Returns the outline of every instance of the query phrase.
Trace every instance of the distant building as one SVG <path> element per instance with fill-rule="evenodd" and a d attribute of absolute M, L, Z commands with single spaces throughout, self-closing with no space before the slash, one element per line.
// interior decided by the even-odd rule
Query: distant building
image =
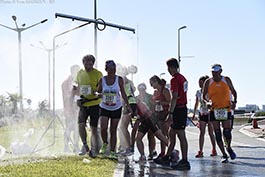
<path fill-rule="evenodd" d="M 258 106 L 255 104 L 246 104 L 246 106 L 244 107 L 238 107 L 238 110 L 244 110 L 246 112 L 250 112 L 255 111 L 255 112 L 260 110 Z"/>
<path fill-rule="evenodd" d="M 265 105 L 262 105 L 262 111 L 265 111 Z"/>
<path fill-rule="evenodd" d="M 238 109 L 234 110 L 234 112 L 235 116 L 237 114 L 245 114 L 247 112 L 245 110 L 241 110 Z"/>

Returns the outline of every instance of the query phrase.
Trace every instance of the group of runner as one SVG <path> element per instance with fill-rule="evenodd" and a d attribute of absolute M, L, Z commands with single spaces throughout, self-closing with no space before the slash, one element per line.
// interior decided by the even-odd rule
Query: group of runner
<path fill-rule="evenodd" d="M 95 60 L 94 55 L 87 55 L 83 57 L 84 69 L 79 70 L 74 81 L 75 85 L 72 91 L 72 95 L 80 96 L 76 103 L 79 103 L 78 125 L 79 135 L 83 144 L 80 155 L 88 154 L 93 158 L 99 153 L 104 154 L 108 153 L 112 157 L 117 157 L 116 149 L 117 139 L 117 130 L 119 124 L 121 147 L 127 155 L 134 152 L 135 141 L 140 155 L 140 161 L 144 161 L 147 159 L 145 155 L 143 142 L 142 140 L 146 133 L 148 134 L 149 150 L 148 160 L 153 159 L 156 164 L 169 165 L 174 169 L 181 170 L 188 170 L 191 168 L 188 158 L 188 143 L 185 132 L 187 117 L 187 98 L 188 82 L 184 76 L 179 72 L 179 63 L 177 59 L 171 58 L 166 62 L 167 68 L 172 77 L 170 81 L 170 88 L 165 87 L 165 82 L 155 75 L 149 79 L 150 85 L 154 90 L 153 96 L 146 92 L 146 84 L 142 83 L 138 85 L 139 96 L 135 96 L 134 93 L 136 89 L 132 82 L 125 75 L 121 76 L 117 75 L 116 70 L 116 63 L 112 60 L 106 61 L 105 66 L 106 76 L 103 76 L 101 72 L 93 67 Z M 236 155 L 231 147 L 231 141 L 232 137 L 231 132 L 231 110 L 235 108 L 237 98 L 237 94 L 229 77 L 221 76 L 222 68 L 220 64 L 214 64 L 211 69 L 213 78 L 201 77 L 199 81 L 200 90 L 196 92 L 196 103 L 194 109 L 195 113 L 200 102 L 199 117 L 199 126 L 200 130 L 199 145 L 199 151 L 195 158 L 203 157 L 203 149 L 205 128 L 208 123 L 208 129 L 212 144 L 212 151 L 211 156 L 216 156 L 215 139 L 219 148 L 222 153 L 222 157 L 221 161 L 224 163 L 228 162 L 228 156 L 225 150 L 224 143 L 222 139 L 222 134 L 225 141 L 226 149 L 231 159 L 235 159 Z M 173 164 L 175 154 L 176 135 L 179 140 L 182 159 Z M 91 133 L 91 150 L 87 143 L 86 123 L 89 116 Z M 155 136 L 160 140 L 160 151 L 158 155 L 155 149 Z M 132 117 L 137 117 L 130 133 L 128 130 L 129 125 Z M 102 144 L 99 143 L 98 125 L 100 119 L 100 129 Z M 223 133 L 221 131 L 220 123 L 222 123 Z"/>
<path fill-rule="evenodd" d="M 222 66 L 219 64 L 214 64 L 211 68 L 212 76 L 210 79 L 208 75 L 199 77 L 199 85 L 200 89 L 196 93 L 196 101 L 194 107 L 194 113 L 192 119 L 195 120 L 195 113 L 199 105 L 200 105 L 198 118 L 199 122 L 198 126 L 200 130 L 199 141 L 199 150 L 195 157 L 198 158 L 202 158 L 204 155 L 203 150 L 205 131 L 207 124 L 208 126 L 208 132 L 212 146 L 212 151 L 210 156 L 217 156 L 216 146 L 216 142 L 222 154 L 221 163 L 228 163 L 228 156 L 226 152 L 227 151 L 231 159 L 234 160 L 236 156 L 235 152 L 232 150 L 231 145 L 232 136 L 231 132 L 233 127 L 233 110 L 235 109 L 237 101 L 237 93 L 234 87 L 230 78 L 226 76 L 221 76 L 222 70 Z M 223 131 L 222 133 L 220 125 L 222 125 Z M 225 152 L 225 147 L 227 148 Z"/>

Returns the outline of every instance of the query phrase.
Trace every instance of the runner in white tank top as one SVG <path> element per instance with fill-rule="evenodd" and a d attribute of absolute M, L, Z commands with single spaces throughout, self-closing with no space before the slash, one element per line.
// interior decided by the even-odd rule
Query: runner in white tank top
<path fill-rule="evenodd" d="M 110 85 L 107 85 L 106 81 L 106 77 L 105 75 L 102 79 L 102 102 L 100 103 L 100 107 L 105 109 L 108 110 L 113 111 L 118 109 L 122 107 L 122 105 L 120 95 L 120 88 L 118 80 L 118 76 L 116 76 L 114 84 Z"/>
<path fill-rule="evenodd" d="M 126 107 L 127 105 L 129 110 L 132 114 L 132 110 L 129 104 L 127 96 L 124 89 L 124 82 L 122 77 L 116 75 L 116 65 L 114 61 L 112 60 L 108 60 L 105 64 L 105 69 L 107 73 L 107 75 L 101 78 L 99 82 L 98 88 L 98 92 L 102 94 L 102 100 L 100 104 L 100 109 L 101 131 L 101 136 L 103 141 L 103 145 L 100 151 L 100 153 L 105 154 L 108 146 L 108 132 L 109 118 L 110 120 L 110 156 L 112 158 L 117 158 L 117 154 L 115 153 L 116 149 L 117 137 L 117 128 L 121 115 L 122 106 L 120 94 L 124 100 Z"/>

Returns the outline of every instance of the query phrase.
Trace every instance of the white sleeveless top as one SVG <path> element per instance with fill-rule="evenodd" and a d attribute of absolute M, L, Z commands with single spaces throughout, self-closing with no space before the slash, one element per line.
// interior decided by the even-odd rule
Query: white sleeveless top
<path fill-rule="evenodd" d="M 199 90 L 197 90 L 196 95 L 197 99 L 198 98 L 200 105 L 200 110 L 199 108 L 200 115 L 208 115 L 208 109 L 206 103 L 204 101 L 202 95 L 203 97 L 201 89 Z"/>
<path fill-rule="evenodd" d="M 116 76 L 114 83 L 111 85 L 107 85 L 106 81 L 106 77 L 104 76 L 102 79 L 102 99 L 100 105 L 101 108 L 111 111 L 113 111 L 117 110 L 122 107 L 122 104 L 120 96 L 120 89 L 118 76 Z"/>

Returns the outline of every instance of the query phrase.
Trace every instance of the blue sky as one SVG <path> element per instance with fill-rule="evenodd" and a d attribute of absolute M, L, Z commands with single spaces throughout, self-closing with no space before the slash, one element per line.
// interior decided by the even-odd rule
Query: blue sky
<path fill-rule="evenodd" d="M 195 56 L 191 58 L 182 58 L 181 65 L 181 71 L 186 77 L 189 82 L 189 89 L 188 93 L 189 107 L 194 105 L 195 95 L 198 85 L 198 78 L 202 75 L 211 75 L 210 68 L 211 64 L 220 63 L 223 67 L 223 74 L 231 78 L 238 93 L 238 106 L 245 106 L 245 104 L 256 104 L 261 107 L 265 102 L 265 81 L 263 75 L 265 56 L 264 52 L 265 40 L 265 25 L 264 21 L 265 13 L 265 2 L 261 0 L 225 0 L 221 1 L 203 0 L 192 0 L 188 1 L 180 0 L 153 1 L 149 0 L 136 0 L 132 1 L 120 0 L 113 0 L 109 1 L 97 0 L 97 16 L 108 22 L 130 27 L 136 29 L 136 34 L 107 27 L 104 31 L 98 33 L 98 67 L 105 74 L 103 67 L 105 60 L 112 59 L 124 65 L 135 65 L 139 68 L 137 74 L 132 77 L 136 85 L 141 82 L 147 82 L 149 93 L 153 92 L 149 84 L 149 78 L 155 74 L 167 73 L 162 77 L 169 81 L 171 77 L 167 71 L 165 62 L 168 58 L 177 57 L 177 29 L 186 24 L 186 29 L 181 30 L 181 56 Z M 48 22 L 22 32 L 23 91 L 25 98 L 31 98 L 34 105 L 48 97 L 48 74 L 47 53 L 37 48 L 32 48 L 30 44 L 41 47 L 39 41 L 43 41 L 46 47 L 52 48 L 52 40 L 55 35 L 84 23 L 62 18 L 55 19 L 54 15 L 56 12 L 94 19 L 94 0 L 81 0 L 77 2 L 73 0 L 64 1 L 60 0 L 22 0 L 18 1 L 8 0 L 1 0 L 0 5 L 0 24 L 16 28 L 11 16 L 16 15 L 19 26 L 24 23 L 28 26 L 47 18 Z M 81 60 L 83 55 L 94 52 L 94 29 L 92 24 L 57 38 L 56 43 L 60 45 L 68 43 L 56 51 L 56 108 L 62 107 L 60 85 L 69 73 L 69 68 L 74 64 L 82 65 Z M 18 92 L 18 44 L 16 32 L 0 27 L 0 94 Z"/>

